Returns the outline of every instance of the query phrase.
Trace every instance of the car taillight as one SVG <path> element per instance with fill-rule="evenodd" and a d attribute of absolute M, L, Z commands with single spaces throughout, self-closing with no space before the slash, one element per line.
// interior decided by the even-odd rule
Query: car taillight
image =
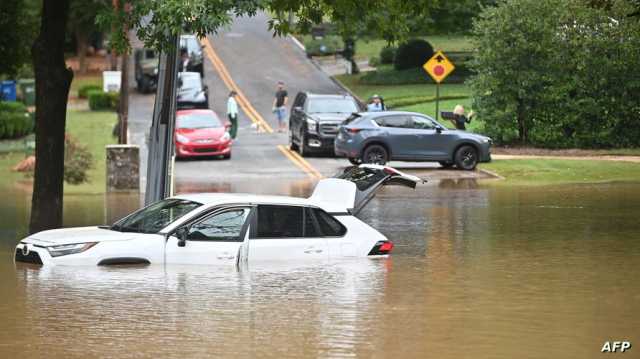
<path fill-rule="evenodd" d="M 361 129 L 357 128 L 347 128 L 347 131 L 352 134 L 355 134 L 361 131 Z"/>
<path fill-rule="evenodd" d="M 371 250 L 368 255 L 382 255 L 389 254 L 392 250 L 394 246 L 393 242 L 386 240 L 382 240 L 384 241 L 378 241 Z"/>

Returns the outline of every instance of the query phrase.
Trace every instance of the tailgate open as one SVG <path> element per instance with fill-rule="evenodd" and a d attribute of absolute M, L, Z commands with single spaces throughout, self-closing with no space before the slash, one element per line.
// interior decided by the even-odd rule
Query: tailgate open
<path fill-rule="evenodd" d="M 409 175 L 388 166 L 365 164 L 348 168 L 341 174 L 333 178 L 324 179 L 319 181 L 310 198 L 311 201 L 323 207 L 333 213 L 349 213 L 356 215 L 375 195 L 380 188 L 385 185 L 398 185 L 411 188 L 415 188 L 418 183 L 425 181 L 415 176 Z"/>

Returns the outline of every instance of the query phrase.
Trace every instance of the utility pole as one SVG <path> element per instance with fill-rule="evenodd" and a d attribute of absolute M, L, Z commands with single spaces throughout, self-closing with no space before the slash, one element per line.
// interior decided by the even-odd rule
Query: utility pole
<path fill-rule="evenodd" d="M 145 205 L 164 199 L 170 195 L 172 178 L 171 161 L 174 149 L 174 141 L 173 137 L 176 109 L 176 94 L 177 88 L 179 36 L 175 35 L 171 39 L 172 46 L 160 55 L 158 74 L 158 79 L 152 123 L 150 132 L 145 200 Z"/>

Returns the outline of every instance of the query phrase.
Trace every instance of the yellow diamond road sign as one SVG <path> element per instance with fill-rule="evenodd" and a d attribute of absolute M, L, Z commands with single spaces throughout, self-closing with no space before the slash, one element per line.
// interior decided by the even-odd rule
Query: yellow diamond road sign
<path fill-rule="evenodd" d="M 424 70 L 431 76 L 436 83 L 440 83 L 456 68 L 441 51 L 437 51 L 423 66 Z"/>

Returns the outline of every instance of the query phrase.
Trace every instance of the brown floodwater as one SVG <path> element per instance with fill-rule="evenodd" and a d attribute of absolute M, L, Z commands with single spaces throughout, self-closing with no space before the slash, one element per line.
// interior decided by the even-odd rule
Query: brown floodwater
<path fill-rule="evenodd" d="M 559 358 L 600 358 L 602 345 L 609 340 L 630 340 L 634 346 L 624 357 L 640 357 L 640 283 L 637 279 L 640 257 L 640 184 L 608 184 L 532 187 L 495 186 L 467 181 L 447 181 L 419 187 L 415 192 L 390 187 L 371 202 L 361 217 L 397 243 L 390 259 L 332 262 L 322 266 L 291 263 L 268 267 L 250 263 L 248 269 L 195 266 L 97 267 L 36 267 L 13 264 L 12 248 L 25 232 L 29 203 L 28 196 L 18 191 L 3 191 L 4 202 L 0 207 L 0 358 L 37 357 L 165 357 L 169 358 L 242 357 L 295 358 L 306 357 Z M 110 196 L 68 196 L 65 207 L 65 226 L 108 223 L 139 205 L 139 197 L 126 195 Z M 301 195 L 308 193 L 308 183 L 279 184 L 272 192 Z M 214 188 L 227 191 L 252 189 L 235 183 Z M 182 190 L 205 190 L 198 186 L 183 185 Z"/>

